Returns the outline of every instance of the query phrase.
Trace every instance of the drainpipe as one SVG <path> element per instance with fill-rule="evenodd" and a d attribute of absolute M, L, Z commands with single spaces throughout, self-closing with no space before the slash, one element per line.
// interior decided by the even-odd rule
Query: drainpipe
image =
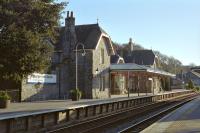
<path fill-rule="evenodd" d="M 128 72 L 128 99 L 130 97 L 130 93 L 129 82 L 129 70 Z"/>
<path fill-rule="evenodd" d="M 137 85 L 138 89 L 138 97 L 139 95 L 139 86 L 140 86 L 139 82 L 140 78 L 139 77 L 139 73 L 138 75 L 138 87 Z"/>

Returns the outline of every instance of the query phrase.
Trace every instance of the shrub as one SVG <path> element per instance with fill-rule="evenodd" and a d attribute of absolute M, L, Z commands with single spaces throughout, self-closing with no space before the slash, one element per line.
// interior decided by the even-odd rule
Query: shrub
<path fill-rule="evenodd" d="M 73 89 L 70 91 L 72 100 L 79 100 L 81 98 L 82 94 L 83 93 L 79 90 L 81 89 L 76 88 L 78 89 Z"/>
<path fill-rule="evenodd" d="M 200 87 L 198 86 L 196 86 L 195 89 L 196 91 L 200 91 Z"/>
<path fill-rule="evenodd" d="M 187 84 L 185 84 L 185 88 L 188 90 L 189 89 L 189 85 Z"/>
<path fill-rule="evenodd" d="M 9 95 L 8 95 L 6 91 L 0 91 L 0 100 L 10 100 L 11 99 Z"/>
<path fill-rule="evenodd" d="M 188 88 L 191 89 L 195 88 L 194 87 L 194 85 L 192 81 L 192 80 L 189 80 L 188 84 Z"/>

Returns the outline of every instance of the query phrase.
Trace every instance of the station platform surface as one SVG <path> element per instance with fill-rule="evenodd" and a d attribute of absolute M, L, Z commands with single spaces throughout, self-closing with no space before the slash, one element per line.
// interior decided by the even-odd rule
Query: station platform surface
<path fill-rule="evenodd" d="M 125 95 L 112 95 L 111 98 L 103 99 L 81 99 L 80 101 L 62 100 L 50 100 L 46 101 L 30 102 L 12 103 L 11 103 L 9 107 L 5 109 L 0 109 L 0 120 L 7 119 L 5 118 L 19 117 L 25 115 L 32 114 L 36 114 L 48 112 L 51 112 L 64 109 L 71 109 L 80 107 L 84 107 L 89 105 L 100 104 L 111 102 L 119 101 L 128 99 L 131 98 L 137 98 L 150 96 L 154 95 L 149 93 L 146 96 L 146 93 L 140 93 L 139 97 L 137 93 L 133 93 L 135 94 L 130 94 L 130 97 L 128 98 L 127 94 Z M 163 92 L 158 94 L 163 94 L 182 91 L 188 91 L 186 90 L 182 90 L 178 89 L 180 90 L 175 90 L 167 92 Z"/>
<path fill-rule="evenodd" d="M 182 106 L 174 111 L 153 124 L 149 127 L 142 131 L 142 133 L 200 133 L 200 97 L 198 97 L 198 98 Z"/>

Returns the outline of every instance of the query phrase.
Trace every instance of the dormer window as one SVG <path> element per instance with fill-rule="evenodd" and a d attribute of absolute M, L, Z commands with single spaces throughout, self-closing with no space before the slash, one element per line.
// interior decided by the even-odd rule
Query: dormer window
<path fill-rule="evenodd" d="M 104 64 L 104 50 L 105 49 L 101 48 L 100 53 L 100 63 L 103 64 Z"/>

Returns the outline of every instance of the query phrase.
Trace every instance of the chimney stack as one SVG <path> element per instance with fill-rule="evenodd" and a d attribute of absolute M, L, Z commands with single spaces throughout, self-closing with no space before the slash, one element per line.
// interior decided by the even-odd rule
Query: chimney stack
<path fill-rule="evenodd" d="M 67 18 L 65 18 L 65 27 L 68 27 L 75 26 L 75 19 L 73 15 L 73 11 L 69 12 L 68 10 L 67 13 Z"/>
<path fill-rule="evenodd" d="M 130 38 L 129 41 L 128 45 L 129 45 L 130 52 L 132 52 L 134 49 L 134 45 L 132 41 L 132 38 Z"/>

